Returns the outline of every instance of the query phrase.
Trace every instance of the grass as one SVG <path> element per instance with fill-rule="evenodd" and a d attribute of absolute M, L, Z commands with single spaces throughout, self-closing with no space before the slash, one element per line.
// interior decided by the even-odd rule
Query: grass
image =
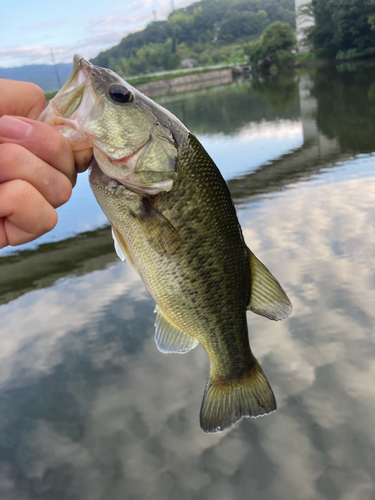
<path fill-rule="evenodd" d="M 57 93 L 58 92 L 56 89 L 55 91 L 47 92 L 45 94 L 46 101 L 48 101 L 52 99 Z"/>

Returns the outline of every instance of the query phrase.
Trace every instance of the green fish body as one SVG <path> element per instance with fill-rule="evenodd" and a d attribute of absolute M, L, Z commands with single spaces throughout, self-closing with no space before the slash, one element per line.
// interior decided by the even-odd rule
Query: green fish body
<path fill-rule="evenodd" d="M 287 317 L 291 310 L 290 301 L 277 281 L 246 246 L 228 188 L 215 164 L 196 138 L 174 116 L 134 89 L 114 73 L 92 65 L 76 56 L 72 76 L 40 118 L 56 126 L 71 142 L 73 149 L 92 145 L 95 157 L 90 175 L 90 184 L 97 200 L 111 224 L 117 253 L 137 270 L 156 304 L 156 343 L 160 351 L 167 353 L 186 353 L 200 343 L 209 357 L 211 369 L 201 408 L 200 421 L 202 429 L 208 433 L 224 430 L 243 417 L 256 417 L 276 410 L 276 401 L 266 378 L 249 345 L 246 310 L 277 320 Z"/>

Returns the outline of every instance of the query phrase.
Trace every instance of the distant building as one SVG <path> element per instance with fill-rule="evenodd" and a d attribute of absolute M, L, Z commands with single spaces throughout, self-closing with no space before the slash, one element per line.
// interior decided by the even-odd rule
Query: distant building
<path fill-rule="evenodd" d="M 314 24 L 314 19 L 310 17 L 299 15 L 300 8 L 305 5 L 311 4 L 311 0 L 295 0 L 296 23 L 297 33 L 296 32 L 297 38 L 298 49 L 301 53 L 309 50 L 309 47 L 307 45 L 303 45 L 303 36 L 304 38 L 303 32 L 304 28 L 308 27 Z"/>
<path fill-rule="evenodd" d="M 181 61 L 181 65 L 183 68 L 190 69 L 194 67 L 194 66 L 197 62 L 198 61 L 192 58 L 186 58 L 188 59 L 184 59 Z"/>

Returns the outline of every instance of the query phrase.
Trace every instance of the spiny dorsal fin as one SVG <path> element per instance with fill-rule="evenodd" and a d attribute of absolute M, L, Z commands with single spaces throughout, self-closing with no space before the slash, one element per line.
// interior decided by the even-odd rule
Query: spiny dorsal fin
<path fill-rule="evenodd" d="M 164 353 L 185 353 L 196 347 L 198 343 L 197 339 L 186 334 L 178 328 L 168 319 L 166 317 L 158 307 L 154 308 L 157 313 L 155 325 L 156 328 L 155 333 L 155 338 L 156 344 L 159 350 Z"/>
<path fill-rule="evenodd" d="M 251 289 L 250 302 L 248 309 L 255 313 L 266 317 L 273 320 L 279 320 L 287 318 L 292 310 L 292 305 L 289 299 L 279 283 L 268 270 L 248 248 L 250 261 L 251 275 Z"/>
<path fill-rule="evenodd" d="M 135 264 L 127 246 L 122 236 L 118 230 L 112 225 L 112 235 L 114 242 L 115 249 L 117 254 L 122 261 L 126 260 L 130 266 L 131 267 L 135 270 L 137 271 Z"/>

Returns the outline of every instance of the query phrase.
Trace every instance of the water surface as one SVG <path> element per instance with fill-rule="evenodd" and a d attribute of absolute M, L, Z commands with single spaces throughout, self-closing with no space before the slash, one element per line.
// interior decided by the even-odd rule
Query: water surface
<path fill-rule="evenodd" d="M 209 369 L 207 357 L 200 346 L 184 356 L 162 354 L 155 347 L 153 303 L 138 276 L 116 256 L 108 227 L 88 188 L 86 175 L 82 175 L 71 201 L 61 209 L 59 227 L 44 238 L 13 253 L 8 249 L 0 253 L 0 498 L 6 500 L 32 500 L 235 499 L 315 499 L 374 500 L 375 440 L 375 339 L 374 335 L 375 271 L 375 70 L 373 65 L 358 65 L 321 68 L 310 74 L 264 82 L 244 82 L 160 99 L 160 103 L 172 111 L 194 131 L 217 163 L 229 185 L 248 245 L 277 277 L 293 302 L 294 310 L 289 319 L 277 323 L 248 313 L 250 343 L 272 386 L 278 403 L 278 411 L 264 418 L 243 420 L 224 433 L 206 435 L 199 428 L 198 414 Z"/>

